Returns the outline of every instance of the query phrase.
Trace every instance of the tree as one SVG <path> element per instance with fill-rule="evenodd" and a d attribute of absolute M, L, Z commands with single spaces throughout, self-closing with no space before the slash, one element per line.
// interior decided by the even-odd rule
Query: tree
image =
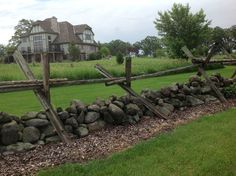
<path fill-rule="evenodd" d="M 132 45 L 130 43 L 122 41 L 123 40 L 112 40 L 111 42 L 103 44 L 103 46 L 106 46 L 109 50 L 111 55 L 115 56 L 120 52 L 124 55 L 128 54 L 128 49 L 132 47 Z"/>
<path fill-rule="evenodd" d="M 134 47 L 138 49 L 138 50 L 141 49 L 143 50 L 145 55 L 152 55 L 157 51 L 155 50 L 160 49 L 162 48 L 162 44 L 160 39 L 154 36 L 147 36 L 147 37 L 139 42 L 134 43 Z"/>
<path fill-rule="evenodd" d="M 163 37 L 164 44 L 166 45 L 168 54 L 173 57 L 185 57 L 181 49 L 183 46 L 187 46 L 191 50 L 203 44 L 205 38 L 209 33 L 209 27 L 208 27 L 211 22 L 207 20 L 203 10 L 202 9 L 198 12 L 194 14 L 190 12 L 190 7 L 187 3 L 187 5 L 178 4 L 174 4 L 171 10 L 166 11 L 162 13 L 163 12 L 158 12 L 159 18 L 154 21 L 155 26 L 159 33 L 159 35 Z"/>
<path fill-rule="evenodd" d="M 6 52 L 5 54 L 5 46 L 1 44 L 0 45 L 0 63 L 3 62 Z"/>
<path fill-rule="evenodd" d="M 100 50 L 102 57 L 103 58 L 107 57 L 110 53 L 109 49 L 107 48 L 109 47 L 103 46 L 100 48 Z"/>
<path fill-rule="evenodd" d="M 29 30 L 32 28 L 33 20 L 22 19 L 18 22 L 17 26 L 14 27 L 15 31 L 14 34 L 9 41 L 9 44 L 13 46 L 17 46 L 20 42 L 20 36 L 21 36 L 31 31 Z"/>
<path fill-rule="evenodd" d="M 117 64 L 123 64 L 124 60 L 123 54 L 120 52 L 118 52 L 116 56 L 116 60 Z"/>
<path fill-rule="evenodd" d="M 76 45 L 75 43 L 70 43 L 68 47 L 68 51 L 70 56 L 72 60 L 72 61 L 79 60 L 80 60 L 80 50 Z"/>

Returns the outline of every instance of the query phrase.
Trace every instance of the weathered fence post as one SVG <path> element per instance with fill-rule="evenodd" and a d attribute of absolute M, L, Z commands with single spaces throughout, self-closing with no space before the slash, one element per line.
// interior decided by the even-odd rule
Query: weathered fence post
<path fill-rule="evenodd" d="M 132 64 L 131 57 L 126 57 L 125 64 L 125 73 L 126 81 L 126 85 L 131 88 L 131 66 Z"/>
<path fill-rule="evenodd" d="M 63 142 L 69 143 L 70 141 L 67 133 L 64 129 L 62 124 L 60 120 L 52 106 L 48 101 L 44 93 L 41 89 L 33 89 L 34 92 L 40 102 L 46 113 L 51 123 L 55 129 L 58 135 Z M 13 55 L 15 60 L 25 75 L 27 79 L 35 81 L 36 80 L 33 74 L 25 60 L 21 54 L 18 50 L 16 50 Z"/>
<path fill-rule="evenodd" d="M 46 53 L 42 53 L 41 55 L 41 59 L 43 74 L 43 84 L 45 96 L 47 99 L 50 104 L 51 97 L 50 99 L 50 86 L 49 82 L 50 76 L 50 67 L 48 55 Z"/>

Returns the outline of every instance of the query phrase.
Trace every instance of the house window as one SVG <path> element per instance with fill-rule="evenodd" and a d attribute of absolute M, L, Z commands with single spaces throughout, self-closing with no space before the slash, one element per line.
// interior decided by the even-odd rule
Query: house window
<path fill-rule="evenodd" d="M 34 52 L 38 52 L 43 51 L 43 43 L 42 36 L 40 35 L 36 35 L 38 36 L 33 36 L 33 42 L 34 48 Z"/>
<path fill-rule="evenodd" d="M 85 40 L 91 40 L 91 35 L 89 34 L 85 34 Z"/>

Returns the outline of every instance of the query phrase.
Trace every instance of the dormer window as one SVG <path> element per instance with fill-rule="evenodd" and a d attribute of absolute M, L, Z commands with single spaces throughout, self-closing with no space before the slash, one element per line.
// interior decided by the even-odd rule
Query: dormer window
<path fill-rule="evenodd" d="M 91 35 L 89 34 L 85 34 L 85 40 L 91 40 Z"/>

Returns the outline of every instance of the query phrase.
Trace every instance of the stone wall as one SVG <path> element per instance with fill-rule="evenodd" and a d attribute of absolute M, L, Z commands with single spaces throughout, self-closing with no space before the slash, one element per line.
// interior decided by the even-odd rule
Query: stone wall
<path fill-rule="evenodd" d="M 129 96 L 115 97 L 117 96 L 112 96 L 107 100 L 101 100 L 97 99 L 94 103 L 87 105 L 78 100 L 72 100 L 69 107 L 64 110 L 61 108 L 57 108 L 58 115 L 63 123 L 66 131 L 75 137 L 85 137 L 90 133 L 103 128 L 108 125 L 118 125 L 129 124 L 133 125 L 139 122 L 140 119 L 144 116 L 154 116 L 151 112 L 142 105 L 137 98 Z M 41 145 L 52 142 L 59 141 L 59 138 L 50 123 L 45 113 L 46 112 L 29 112 L 19 118 L 0 111 L 0 152 L 9 151 L 19 151 L 32 149 L 37 145 Z M 178 83 L 170 87 L 163 88 L 157 91 L 153 90 L 143 90 L 141 93 L 142 96 L 148 99 L 164 114 L 168 116 L 176 109 L 183 110 L 188 107 L 195 106 L 213 101 L 219 101 L 206 83 L 196 76 L 192 76 L 187 83 L 183 84 Z M 220 90 L 234 83 L 232 80 L 223 78 L 220 74 L 217 74 L 210 77 L 210 78 Z"/>

